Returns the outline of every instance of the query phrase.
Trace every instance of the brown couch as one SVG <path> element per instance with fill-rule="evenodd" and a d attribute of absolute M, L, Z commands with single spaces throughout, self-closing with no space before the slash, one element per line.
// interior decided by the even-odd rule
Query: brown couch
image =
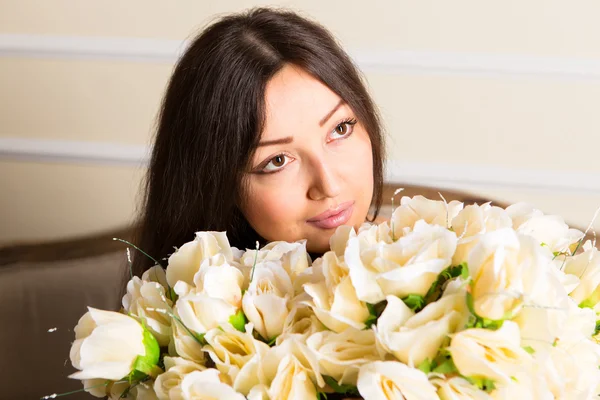
<path fill-rule="evenodd" d="M 119 291 L 127 274 L 125 244 L 113 240 L 113 236 L 129 240 L 133 231 L 129 228 L 104 234 L 70 240 L 36 244 L 21 244 L 0 249 L 0 342 L 3 348 L 0 363 L 3 384 L 0 390 L 0 399 L 38 399 L 45 395 L 81 389 L 80 382 L 66 378 L 73 370 L 69 358 L 70 345 L 74 338 L 73 328 L 89 306 L 116 311 L 120 306 Z M 469 203 L 482 203 L 488 200 L 457 191 L 441 190 L 447 201 L 459 200 Z M 436 189 L 403 185 L 406 189 L 402 194 L 410 196 L 422 194 L 430 198 L 439 198 Z M 397 185 L 386 187 L 384 198 L 388 203 Z M 72 399 L 92 397 L 83 392 L 67 397 Z M 389 204 L 383 211 L 384 215 L 390 212 Z M 55 327 L 55 332 L 48 332 Z"/>

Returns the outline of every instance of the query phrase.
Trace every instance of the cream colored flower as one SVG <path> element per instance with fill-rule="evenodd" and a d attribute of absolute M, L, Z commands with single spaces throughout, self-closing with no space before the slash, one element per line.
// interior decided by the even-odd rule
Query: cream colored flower
<path fill-rule="evenodd" d="M 202 350 L 203 346 L 200 342 L 198 336 L 193 336 L 193 332 L 189 331 L 177 321 L 172 321 L 172 328 L 173 334 L 172 339 L 169 345 L 169 354 L 175 356 L 179 356 L 185 359 L 199 364 L 204 365 L 206 361 L 206 353 Z"/>
<path fill-rule="evenodd" d="M 394 296 L 387 296 L 387 306 L 379 318 L 375 329 L 378 339 L 385 349 L 394 355 L 397 359 L 411 367 L 416 367 L 427 359 L 432 360 L 446 340 L 449 334 L 453 333 L 465 324 L 468 314 L 465 297 L 467 295 L 463 292 L 446 296 L 435 302 L 429 304 L 420 312 L 416 314 L 405 305 L 403 301 Z"/>
<path fill-rule="evenodd" d="M 68 377 L 81 380 L 88 379 L 101 378 L 116 381 L 126 377 L 134 368 L 134 364 L 139 357 L 145 357 L 150 364 L 154 364 L 158 361 L 159 349 L 155 339 L 149 334 L 145 333 L 140 323 L 133 318 L 120 313 L 100 310 L 88 307 L 88 312 L 81 317 L 75 329 L 76 339 L 71 348 L 70 356 L 73 366 L 81 371 L 72 374 Z"/>
<path fill-rule="evenodd" d="M 533 238 L 527 236 L 519 235 L 512 229 L 501 229 L 483 235 L 468 257 L 469 272 L 472 279 L 472 293 L 475 311 L 479 316 L 493 320 L 499 320 L 516 315 L 522 307 L 525 298 L 535 298 L 539 295 L 544 296 L 548 289 L 548 273 L 551 263 L 551 254 L 537 244 Z"/>
<path fill-rule="evenodd" d="M 564 272 L 568 274 L 573 275 L 579 278 L 579 283 L 575 289 L 569 294 L 578 306 L 580 304 L 585 307 L 593 308 L 600 315 L 600 252 L 588 242 L 585 246 L 585 250 L 583 253 L 567 258 L 564 268 Z"/>
<path fill-rule="evenodd" d="M 315 398 L 317 389 L 325 386 L 316 356 L 304 344 L 293 338 L 289 338 L 278 346 L 272 347 L 265 353 L 259 367 L 259 377 L 261 384 L 268 388 L 268 395 L 271 400 L 280 399 L 296 399 Z"/>
<path fill-rule="evenodd" d="M 215 369 L 207 369 L 203 371 L 195 371 L 185 375 L 181 383 L 181 389 L 184 400 L 228 399 L 235 400 L 246 400 L 242 394 L 238 393 L 230 386 L 220 381 L 219 375 L 219 371 Z"/>
<path fill-rule="evenodd" d="M 247 267 L 253 267 L 255 260 L 259 263 L 266 261 L 271 261 L 280 262 L 288 274 L 293 277 L 299 275 L 310 266 L 310 258 L 306 249 L 306 240 L 301 240 L 293 243 L 278 241 L 271 242 L 258 251 L 254 250 L 247 250 L 241 258 L 241 263 Z"/>
<path fill-rule="evenodd" d="M 552 393 L 552 398 L 567 399 L 592 399 L 600 395 L 600 368 L 600 345 L 589 339 L 578 337 L 559 340 L 551 344 L 538 345 L 533 355 L 537 365 L 541 366 L 538 373 L 545 379 L 543 383 Z"/>
<path fill-rule="evenodd" d="M 336 380 L 341 385 L 349 385 L 356 386 L 360 366 L 366 363 L 383 359 L 381 354 L 380 354 L 376 345 L 376 339 L 373 330 L 357 330 L 353 328 L 349 328 L 341 333 L 337 333 L 330 331 L 319 332 L 312 335 L 306 340 L 306 344 L 316 355 L 320 365 L 322 374 L 329 376 Z"/>
<path fill-rule="evenodd" d="M 359 300 L 351 279 L 348 268 L 332 251 L 323 254 L 325 255 L 313 264 L 313 271 L 323 277 L 316 283 L 308 283 L 304 285 L 305 292 L 312 298 L 312 302 L 307 303 L 312 307 L 318 319 L 328 328 L 340 333 L 350 326 L 357 329 L 363 329 L 370 313 L 366 303 Z"/>
<path fill-rule="evenodd" d="M 223 324 L 220 328 L 216 328 L 209 331 L 204 338 L 208 344 L 204 349 L 209 355 L 222 375 L 222 379 L 227 379 L 227 383 L 242 394 L 247 395 L 251 388 L 258 384 L 257 367 L 258 369 L 258 357 L 253 364 L 249 362 L 256 356 L 263 354 L 269 349 L 268 345 L 255 339 L 252 335 L 252 324 L 247 324 L 245 333 L 238 331 L 229 324 Z"/>
<path fill-rule="evenodd" d="M 498 387 L 490 394 L 492 399 L 497 400 L 533 399 L 538 400 L 555 400 L 554 396 L 548 388 L 545 381 L 538 375 L 534 374 L 529 374 L 531 375 L 523 376 L 506 384 L 498 385 Z M 578 399 L 583 397 L 576 397 L 572 400 Z M 560 399 L 566 399 L 563 397 L 557 397 Z"/>
<path fill-rule="evenodd" d="M 145 271 L 142 275 L 142 281 L 147 282 L 154 282 L 158 283 L 166 289 L 167 291 L 169 287 L 166 277 L 166 271 L 161 265 L 156 265 Z"/>
<path fill-rule="evenodd" d="M 377 361 L 362 365 L 359 371 L 357 386 L 359 392 L 365 400 L 430 400 L 439 399 L 436 393 L 436 389 L 428 380 L 427 375 L 417 369 L 411 368 L 397 361 Z"/>
<path fill-rule="evenodd" d="M 286 339 L 290 337 L 294 337 L 301 341 L 305 341 L 310 336 L 314 333 L 323 331 L 327 329 L 317 317 L 314 311 L 309 305 L 292 301 L 291 310 L 284 324 L 282 333 L 276 338 L 276 345 L 281 344 Z"/>
<path fill-rule="evenodd" d="M 290 277 L 280 262 L 268 261 L 258 263 L 255 267 L 253 279 L 243 297 L 242 302 L 243 311 L 258 333 L 266 340 L 271 340 L 280 334 L 283 330 L 284 323 L 289 313 L 289 302 L 294 293 L 292 282 Z"/>
<path fill-rule="evenodd" d="M 509 384 L 512 380 L 528 374 L 531 370 L 533 363 L 531 355 L 522 349 L 519 328 L 517 324 L 511 321 L 505 321 L 500 329 L 494 331 L 485 329 L 473 328 L 456 333 L 452 338 L 449 349 L 454 363 L 461 374 L 467 377 L 478 377 L 490 379 L 501 384 Z"/>
<path fill-rule="evenodd" d="M 206 294 L 212 298 L 221 299 L 238 309 L 241 308 L 242 290 L 244 282 L 244 276 L 241 270 L 237 267 L 229 264 L 223 254 L 219 254 L 209 259 L 204 260 L 201 265 L 193 280 L 197 291 Z"/>
<path fill-rule="evenodd" d="M 230 317 L 237 313 L 238 309 L 226 301 L 220 298 L 211 297 L 206 293 L 192 289 L 183 282 L 179 282 L 174 289 L 179 296 L 175 306 L 176 313 L 186 327 L 196 333 L 200 334 L 205 333 L 209 330 L 218 327 L 220 324 L 228 322 Z"/>
<path fill-rule="evenodd" d="M 474 246 L 478 243 L 479 239 L 483 234 L 500 229 L 512 227 L 512 220 L 503 208 L 492 206 L 489 202 L 481 205 L 468 205 L 455 216 L 451 223 L 452 228 L 456 233 L 459 239 L 456 252 L 453 257 L 453 264 L 458 265 L 468 260 L 469 255 Z"/>
<path fill-rule="evenodd" d="M 380 242 L 370 246 L 361 241 L 361 233 L 355 238 L 349 239 L 344 260 L 349 269 L 349 274 L 359 300 L 374 304 L 384 300 L 386 295 L 394 295 L 400 297 L 404 297 L 412 294 L 425 295 L 441 271 L 450 266 L 452 258 L 456 248 L 457 240 L 455 233 L 441 226 L 428 224 L 421 220 L 415 223 L 413 230 L 391 244 Z"/>
<path fill-rule="evenodd" d="M 156 282 L 143 281 L 137 277 L 133 277 L 127 284 L 127 292 L 123 297 L 122 302 L 124 310 L 142 319 L 150 331 L 156 338 L 160 346 L 164 346 L 168 345 L 172 333 L 171 328 L 171 318 L 163 312 L 157 311 L 167 309 L 172 306 L 172 301 L 165 297 L 165 289 L 162 285 Z"/>
<path fill-rule="evenodd" d="M 451 201 L 449 204 L 442 201 L 431 200 L 419 195 L 412 198 L 405 196 L 401 198 L 400 206 L 394 210 L 390 221 L 396 239 L 402 237 L 405 231 L 404 228 L 409 228 L 411 231 L 418 220 L 423 220 L 428 224 L 435 225 L 439 225 L 445 228 L 449 228 L 452 220 L 462 209 L 464 204 L 458 201 Z"/>
<path fill-rule="evenodd" d="M 445 378 L 441 378 L 437 377 L 430 380 L 437 388 L 437 394 L 441 400 L 491 400 L 492 398 L 489 394 L 475 386 L 462 377 L 456 376 L 455 377 Z"/>
<path fill-rule="evenodd" d="M 577 229 L 572 229 L 565 223 L 563 218 L 555 215 L 544 215 L 541 211 L 526 203 L 518 203 L 507 207 L 506 211 L 513 221 L 513 226 L 518 233 L 527 235 L 535 238 L 538 244 L 543 244 L 549 248 L 552 252 L 562 252 L 574 250 L 574 246 L 585 234 Z"/>
<path fill-rule="evenodd" d="M 165 372 L 157 377 L 154 383 L 154 390 L 159 400 L 183 400 L 183 394 L 181 388 L 181 383 L 184 377 L 190 373 L 196 371 L 202 371 L 206 369 L 204 366 L 180 357 L 167 357 L 164 358 Z"/>
<path fill-rule="evenodd" d="M 329 240 L 330 248 L 336 255 L 339 258 L 343 257 L 346 247 L 348 240 L 353 237 L 356 237 L 356 233 L 353 227 L 346 225 L 340 225 L 336 230 Z"/>
<path fill-rule="evenodd" d="M 192 285 L 194 276 L 198 271 L 203 261 L 212 257 L 218 254 L 222 254 L 228 263 L 233 262 L 233 251 L 226 236 L 226 232 L 197 232 L 194 240 L 186 243 L 179 248 L 169 257 L 166 275 L 167 281 L 172 288 L 180 281 Z"/>

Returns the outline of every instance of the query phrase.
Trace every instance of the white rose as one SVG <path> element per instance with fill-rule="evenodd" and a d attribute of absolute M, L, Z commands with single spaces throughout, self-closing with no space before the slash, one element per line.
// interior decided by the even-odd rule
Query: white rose
<path fill-rule="evenodd" d="M 555 398 L 551 391 L 547 388 L 546 383 L 539 375 L 532 374 L 527 376 L 521 376 L 518 380 L 514 380 L 506 384 L 499 385 L 491 394 L 491 398 L 495 400 L 533 399 L 538 400 L 554 400 Z M 580 397 L 576 397 L 572 399 L 577 399 Z M 558 398 L 563 399 L 563 397 L 559 397 Z"/>
<path fill-rule="evenodd" d="M 247 267 L 252 267 L 256 259 L 256 263 L 267 261 L 279 261 L 290 276 L 295 276 L 300 274 L 310 266 L 310 258 L 306 249 L 306 240 L 302 240 L 292 243 L 281 241 L 271 242 L 259 250 L 257 255 L 257 250 L 247 250 L 241 258 L 241 263 Z"/>
<path fill-rule="evenodd" d="M 319 320 L 330 329 L 340 333 L 350 326 L 357 329 L 363 329 L 370 313 L 366 303 L 359 300 L 351 279 L 348 268 L 332 251 L 324 254 L 322 258 L 316 261 L 313 267 L 316 274 L 320 274 L 323 278 L 317 283 L 308 283 L 304 285 L 305 292 L 313 299 L 309 302 Z"/>
<path fill-rule="evenodd" d="M 206 369 L 204 366 L 180 357 L 169 357 L 167 356 L 164 358 L 165 372 L 157 377 L 154 383 L 154 390 L 159 400 L 183 400 L 183 394 L 181 388 L 181 383 L 184 377 L 188 374 L 195 371 L 202 371 Z"/>
<path fill-rule="evenodd" d="M 545 244 L 553 252 L 562 252 L 574 250 L 574 244 L 578 242 L 585 234 L 577 229 L 570 229 L 562 217 L 553 215 L 545 215 L 540 211 L 528 204 L 524 203 L 518 203 L 507 207 L 506 211 L 513 221 L 513 225 L 517 232 L 535 238 L 538 244 Z"/>
<path fill-rule="evenodd" d="M 330 249 L 340 258 L 344 256 L 344 254 L 348 240 L 353 237 L 356 237 L 356 233 L 353 227 L 346 225 L 340 225 L 336 230 L 329 240 L 330 245 Z"/>
<path fill-rule="evenodd" d="M 220 381 L 219 375 L 219 371 L 215 369 L 207 369 L 203 371 L 195 371 L 188 374 L 184 377 L 181 383 L 181 389 L 184 400 L 224 399 L 239 400 L 246 400 L 242 394 L 238 393 L 230 386 Z"/>
<path fill-rule="evenodd" d="M 145 271 L 142 275 L 142 280 L 145 282 L 154 282 L 158 283 L 166 289 L 167 291 L 169 287 L 166 277 L 166 271 L 161 265 L 156 265 Z"/>
<path fill-rule="evenodd" d="M 292 282 L 290 277 L 280 262 L 266 261 L 265 262 L 257 263 L 254 270 L 254 275 L 247 290 L 244 294 L 242 301 L 243 311 L 258 333 L 267 341 L 271 340 L 280 334 L 283 330 L 284 323 L 289 313 L 288 303 L 294 293 Z"/>
<path fill-rule="evenodd" d="M 491 400 L 492 398 L 489 394 L 475 386 L 462 377 L 454 376 L 456 377 L 444 378 L 434 378 L 430 380 L 437 388 L 437 393 L 440 399 L 441 400 Z"/>
<path fill-rule="evenodd" d="M 521 339 L 518 325 L 511 321 L 504 321 L 502 327 L 495 331 L 477 328 L 469 329 L 456 333 L 452 338 L 449 349 L 454 363 L 461 374 L 467 377 L 480 377 L 487 378 L 502 384 L 509 384 L 513 378 L 517 379 L 528 374 L 531 370 L 533 363 L 531 355 L 521 348 Z"/>
<path fill-rule="evenodd" d="M 100 378 L 117 381 L 125 377 L 133 370 L 138 357 L 144 358 L 150 366 L 158 363 L 159 347 L 155 339 L 149 332 L 145 332 L 141 324 L 133 318 L 120 313 L 100 310 L 88 307 L 88 312 L 81 317 L 75 329 L 76 339 L 71 348 L 70 356 L 73 366 L 81 371 L 72 374 L 68 377 L 81 380 L 88 379 Z M 151 371 L 141 371 L 148 374 L 156 374 L 156 368 Z"/>
<path fill-rule="evenodd" d="M 179 282 L 175 287 L 175 291 L 179 296 L 175 306 L 176 313 L 187 328 L 196 333 L 201 334 L 205 333 L 209 330 L 217 327 L 221 324 L 229 321 L 230 317 L 237 313 L 238 309 L 226 301 L 220 298 L 214 298 L 203 292 L 198 292 L 195 290 L 190 290 L 185 283 Z"/>
<path fill-rule="evenodd" d="M 296 303 L 292 302 L 291 310 L 284 323 L 283 330 L 276 340 L 276 345 L 281 344 L 286 339 L 290 337 L 295 337 L 301 341 L 305 341 L 310 336 L 314 333 L 326 330 L 327 329 L 317 317 L 313 309 L 309 305 L 298 302 Z"/>
<path fill-rule="evenodd" d="M 258 369 L 258 357 L 252 362 L 250 362 L 256 355 L 260 356 L 269 349 L 268 345 L 255 339 L 252 335 L 252 324 L 246 324 L 246 332 L 241 332 L 234 328 L 229 324 L 225 324 L 218 328 L 212 329 L 206 334 L 204 338 L 208 344 L 204 349 L 209 355 L 216 367 L 222 374 L 223 379 L 227 378 L 227 382 L 237 391 L 245 395 L 247 395 L 251 388 L 258 384 L 257 367 Z"/>
<path fill-rule="evenodd" d="M 597 248 L 591 246 L 588 241 L 586 244 L 586 250 L 582 253 L 567 259 L 564 268 L 564 272 L 575 276 L 579 278 L 579 284 L 570 294 L 571 298 L 579 305 L 586 307 L 593 308 L 596 312 L 600 314 L 600 253 Z"/>
<path fill-rule="evenodd" d="M 595 328 L 597 318 L 595 312 L 588 308 L 579 308 L 567 295 L 558 281 L 551 285 L 547 285 L 546 297 L 539 296 L 530 300 L 529 304 L 512 320 L 520 326 L 523 345 L 529 346 L 537 350 L 546 345 L 566 340 L 589 339 Z"/>
<path fill-rule="evenodd" d="M 449 334 L 453 333 L 465 324 L 468 313 L 464 292 L 441 297 L 438 301 L 429 304 L 420 312 L 415 314 L 412 310 L 405 305 L 403 301 L 394 296 L 387 296 L 387 306 L 379 318 L 375 329 L 378 339 L 387 351 L 393 354 L 397 359 L 411 367 L 416 367 L 427 359 L 432 360 L 436 355 Z"/>
<path fill-rule="evenodd" d="M 244 275 L 238 267 L 229 264 L 222 254 L 219 254 L 203 261 L 198 271 L 194 276 L 193 281 L 198 292 L 204 293 L 212 298 L 221 299 L 238 309 L 241 307 L 242 289 L 244 282 Z"/>
<path fill-rule="evenodd" d="M 227 262 L 233 262 L 234 255 L 225 232 L 197 232 L 194 240 L 186 243 L 179 248 L 169 257 L 166 275 L 167 280 L 170 286 L 174 287 L 179 280 L 192 285 L 194 276 L 198 271 L 203 261 L 218 254 L 223 254 Z"/>
<path fill-rule="evenodd" d="M 574 339 L 570 338 L 559 340 L 552 344 L 548 343 L 543 346 L 538 346 L 533 354 L 536 364 L 541 366 L 539 373 L 545 378 L 545 385 L 553 394 L 552 398 L 569 399 L 591 399 L 600 395 L 600 371 L 598 367 L 600 363 L 600 345 L 591 340 L 579 337 Z"/>
<path fill-rule="evenodd" d="M 296 399 L 315 398 L 317 389 L 325 386 L 316 356 L 304 344 L 293 338 L 289 338 L 278 346 L 272 347 L 266 352 L 260 364 L 259 378 L 262 384 L 269 388 L 268 393 L 270 399 Z"/>
<path fill-rule="evenodd" d="M 199 337 L 187 329 L 178 321 L 172 321 L 172 330 L 173 334 L 172 339 L 169 345 L 169 354 L 174 356 L 177 355 L 185 359 L 196 363 L 203 364 L 206 362 L 206 353 L 202 350 L 203 345 L 200 341 Z"/>
<path fill-rule="evenodd" d="M 548 251 L 537 244 L 531 237 L 519 235 L 512 229 L 501 229 L 483 235 L 468 257 L 468 263 L 469 273 L 472 279 L 472 293 L 475 311 L 479 316 L 493 320 L 499 320 L 516 315 L 522 307 L 524 298 L 529 297 L 534 298 L 540 294 L 544 296 L 548 287 L 549 267 L 551 263 L 551 255 Z"/>
<path fill-rule="evenodd" d="M 357 386 L 359 392 L 365 400 L 390 400 L 394 399 L 405 400 L 431 400 L 439 398 L 436 393 L 436 388 L 429 382 L 426 374 L 417 369 L 411 368 L 397 361 L 377 361 L 362 365 L 359 371 Z"/>
<path fill-rule="evenodd" d="M 165 289 L 160 283 L 144 281 L 134 276 L 127 284 L 127 292 L 123 297 L 122 302 L 124 310 L 142 319 L 148 327 L 150 331 L 156 338 L 160 346 L 164 346 L 168 345 L 172 333 L 171 328 L 171 318 L 166 313 L 156 310 L 163 310 L 171 308 L 173 302 L 165 297 Z"/>
<path fill-rule="evenodd" d="M 383 359 L 377 348 L 375 335 L 372 330 L 357 330 L 353 328 L 349 328 L 341 333 L 336 333 L 331 331 L 319 332 L 312 335 L 306 340 L 306 344 L 316 355 L 320 365 L 322 374 L 329 376 L 336 380 L 341 385 L 349 385 L 356 386 L 360 366 L 366 363 Z"/>
<path fill-rule="evenodd" d="M 408 228 L 412 230 L 416 222 L 423 219 L 427 224 L 439 225 L 449 229 L 452 219 L 463 209 L 464 203 L 457 201 L 448 202 L 431 200 L 419 195 L 412 198 L 405 196 L 401 198 L 400 206 L 396 208 L 393 212 L 390 222 L 392 228 L 396 239 L 402 237 L 405 231 L 404 228 Z"/>
<path fill-rule="evenodd" d="M 358 299 L 374 304 L 384 300 L 386 295 L 394 295 L 400 297 L 404 297 L 412 294 L 425 295 L 441 271 L 450 265 L 456 248 L 457 240 L 455 233 L 441 226 L 428 224 L 421 220 L 415 223 L 414 230 L 408 233 L 395 242 L 390 244 L 381 242 L 370 247 L 365 247 L 361 242 L 361 233 L 355 238 L 349 239 L 345 254 L 345 261 L 349 268 L 349 272 L 353 285 L 356 289 Z"/>
<path fill-rule="evenodd" d="M 477 243 L 482 234 L 504 228 L 512 228 L 512 220 L 503 208 L 492 206 L 489 202 L 480 206 L 476 204 L 467 206 L 457 214 L 452 221 L 451 225 L 459 239 L 457 249 L 453 259 L 453 264 L 458 265 L 467 260 L 470 252 Z"/>

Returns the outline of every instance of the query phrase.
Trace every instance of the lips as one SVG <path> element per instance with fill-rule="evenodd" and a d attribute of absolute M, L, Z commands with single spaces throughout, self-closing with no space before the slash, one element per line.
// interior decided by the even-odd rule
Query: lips
<path fill-rule="evenodd" d="M 350 201 L 341 204 L 336 207 L 308 220 L 308 223 L 322 229 L 333 229 L 345 224 L 349 220 L 353 213 L 354 201 Z"/>

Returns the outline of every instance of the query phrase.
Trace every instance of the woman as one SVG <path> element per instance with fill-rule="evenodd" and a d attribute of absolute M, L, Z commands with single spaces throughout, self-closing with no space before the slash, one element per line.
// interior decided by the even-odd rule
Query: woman
<path fill-rule="evenodd" d="M 337 226 L 345 224 L 358 228 L 366 219 L 372 205 L 374 219 L 381 204 L 384 143 L 378 113 L 351 60 L 325 28 L 292 12 L 261 8 L 225 17 L 208 27 L 191 43 L 175 68 L 167 89 L 159 116 L 157 133 L 145 186 L 145 196 L 137 239 L 137 245 L 155 257 L 164 258 L 173 252 L 173 248 L 193 239 L 195 231 L 226 231 L 231 245 L 243 249 L 275 240 L 294 241 L 307 238 L 307 250 L 314 255 L 327 251 L 329 239 Z M 133 269 L 138 275 L 153 265 L 149 259 L 136 254 Z"/>

